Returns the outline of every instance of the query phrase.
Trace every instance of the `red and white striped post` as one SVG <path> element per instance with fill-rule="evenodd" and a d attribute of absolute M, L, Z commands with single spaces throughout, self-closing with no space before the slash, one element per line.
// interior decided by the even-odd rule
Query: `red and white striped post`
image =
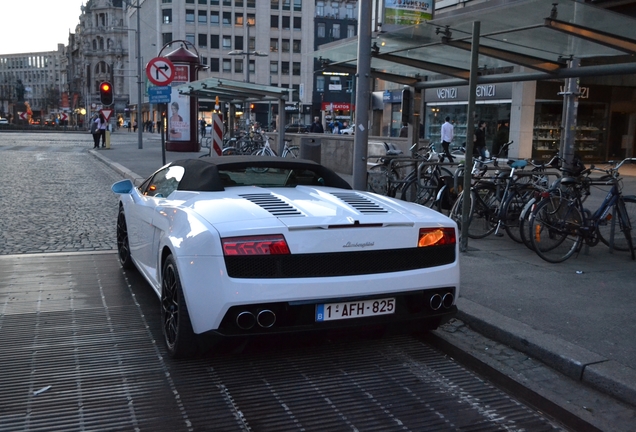
<path fill-rule="evenodd" d="M 223 123 L 222 114 L 216 113 L 212 113 L 212 145 L 214 150 L 218 156 L 222 156 L 223 138 Z"/>

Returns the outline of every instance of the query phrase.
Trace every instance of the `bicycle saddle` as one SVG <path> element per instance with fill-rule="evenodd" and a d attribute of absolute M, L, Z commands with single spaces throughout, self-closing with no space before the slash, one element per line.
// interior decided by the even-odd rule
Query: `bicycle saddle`
<path fill-rule="evenodd" d="M 508 160 L 507 163 L 511 168 L 519 169 L 520 168 L 524 168 L 527 166 L 528 162 L 525 160 L 515 160 L 517 161 L 512 160 Z"/>
<path fill-rule="evenodd" d="M 393 143 L 389 143 L 383 142 L 386 151 L 386 155 L 394 156 L 397 155 L 403 154 L 403 151 L 395 146 Z"/>

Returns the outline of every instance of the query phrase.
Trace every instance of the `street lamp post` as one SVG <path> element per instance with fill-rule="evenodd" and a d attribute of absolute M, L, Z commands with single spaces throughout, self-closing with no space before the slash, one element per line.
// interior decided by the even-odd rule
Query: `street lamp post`
<path fill-rule="evenodd" d="M 130 7 L 136 9 L 136 20 L 137 28 L 136 30 L 130 29 L 129 30 L 135 31 L 136 39 L 137 70 L 137 82 L 138 86 L 137 97 L 138 97 L 137 104 L 137 118 L 136 118 L 138 129 L 137 128 L 138 136 L 138 149 L 143 149 L 143 141 L 141 117 L 142 115 L 142 86 L 144 82 L 142 74 L 142 63 L 140 33 L 140 0 L 136 0 L 136 6 L 132 4 L 132 0 L 125 0 L 125 3 Z"/>
<path fill-rule="evenodd" d="M 256 25 L 252 20 L 251 24 L 249 19 L 245 19 L 246 32 L 247 36 L 244 42 L 244 50 L 233 50 L 228 53 L 228 55 L 235 56 L 246 56 L 246 64 L 244 65 L 245 71 L 245 77 L 244 81 L 249 84 L 250 80 L 250 56 L 263 57 L 267 56 L 267 54 L 259 51 L 253 50 L 250 51 L 249 43 L 250 41 L 250 34 L 249 27 Z M 250 105 L 245 101 L 246 122 L 249 126 L 250 118 Z"/>

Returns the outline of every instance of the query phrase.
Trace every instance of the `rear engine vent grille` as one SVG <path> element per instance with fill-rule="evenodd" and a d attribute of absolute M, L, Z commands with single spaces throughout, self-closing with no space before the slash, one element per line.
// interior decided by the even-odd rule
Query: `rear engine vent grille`
<path fill-rule="evenodd" d="M 338 198 L 354 208 L 358 211 L 363 214 L 375 214 L 388 213 L 388 211 L 376 203 L 361 195 L 354 193 L 346 192 L 348 193 L 335 193 L 331 194 Z"/>
<path fill-rule="evenodd" d="M 235 278 L 301 278 L 347 276 L 398 272 L 439 266 L 455 262 L 455 245 L 444 245 L 432 247 L 365 251 L 306 254 L 245 256 L 225 256 L 225 262 L 229 276 Z"/>
<path fill-rule="evenodd" d="M 279 217 L 283 216 L 287 217 L 294 216 L 305 216 L 300 211 L 272 194 L 266 193 L 261 194 L 244 194 L 240 196 L 263 208 L 275 216 Z"/>

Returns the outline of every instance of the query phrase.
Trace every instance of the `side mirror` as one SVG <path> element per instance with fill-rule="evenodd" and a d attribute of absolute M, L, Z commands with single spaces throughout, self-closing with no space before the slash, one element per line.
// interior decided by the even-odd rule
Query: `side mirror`
<path fill-rule="evenodd" d="M 111 190 L 116 194 L 127 194 L 131 193 L 134 188 L 134 185 L 132 181 L 128 179 L 126 179 L 115 183 L 111 186 Z"/>

